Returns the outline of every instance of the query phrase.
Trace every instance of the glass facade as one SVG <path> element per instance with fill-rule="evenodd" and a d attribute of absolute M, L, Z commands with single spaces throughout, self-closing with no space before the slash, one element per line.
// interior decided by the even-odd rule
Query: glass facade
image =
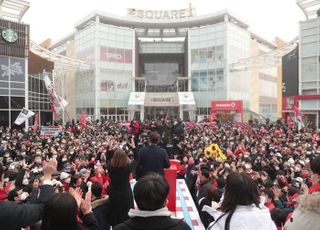
<path fill-rule="evenodd" d="M 299 46 L 300 53 L 299 57 L 300 67 L 299 94 L 304 95 L 316 95 L 320 94 L 320 67 L 319 63 L 320 51 L 320 35 L 319 31 L 320 23 L 320 18 L 310 20 L 306 21 L 300 23 L 300 42 Z M 302 100 L 300 105 L 302 110 L 320 110 L 320 100 Z"/>
<path fill-rule="evenodd" d="M 23 107 L 25 107 L 25 85 L 26 81 L 25 74 L 25 67 L 26 59 L 22 58 L 17 58 L 4 56 L 0 56 L 0 105 L 0 126 L 7 126 L 12 125 L 18 115 Z"/>
<path fill-rule="evenodd" d="M 227 23 L 224 22 L 208 26 L 197 28 L 193 28 L 189 30 L 189 41 L 190 57 L 191 91 L 193 92 L 197 108 L 196 115 L 206 115 L 210 114 L 211 101 L 216 100 L 224 100 L 227 98 L 226 81 L 227 54 L 226 50 L 227 44 Z"/>
<path fill-rule="evenodd" d="M 95 70 L 77 72 L 77 87 L 76 114 L 79 119 L 81 111 L 85 111 L 92 119 L 103 117 L 107 119 L 123 119 L 127 118 L 126 108 L 128 104 L 129 94 L 132 89 L 133 63 L 133 47 L 134 30 L 127 28 L 123 28 L 99 23 L 95 23 L 80 31 L 75 37 L 75 49 L 77 57 L 89 63 L 94 64 Z"/>
<path fill-rule="evenodd" d="M 28 103 L 29 109 L 36 113 L 37 112 L 39 113 L 40 123 L 42 125 L 51 125 L 53 121 L 52 113 L 50 107 L 50 102 L 48 93 L 45 84 L 43 80 L 42 74 L 38 74 L 36 75 L 29 75 L 28 78 Z M 34 117 L 33 117 L 29 119 L 30 123 L 31 124 L 35 123 L 34 122 Z M 48 74 L 49 77 L 52 82 L 52 74 Z"/>
<path fill-rule="evenodd" d="M 160 28 L 158 24 L 154 24 L 155 28 L 138 28 L 144 24 L 137 24 L 129 19 L 125 22 L 119 18 L 107 18 L 98 14 L 77 26 L 74 43 L 76 57 L 92 65 L 93 69 L 85 71 L 78 71 L 76 81 L 76 114 L 79 119 L 82 110 L 94 119 L 101 118 L 121 120 L 136 116 L 135 113 L 146 114 L 150 117 L 154 117 L 152 113 L 163 111 L 147 103 L 147 99 L 151 96 L 162 101 L 164 93 L 171 104 L 166 107 L 173 107 L 180 118 L 192 110 L 188 116 L 195 120 L 194 111 L 198 115 L 209 115 L 211 111 L 211 101 L 242 100 L 245 110 L 261 113 L 270 117 L 274 110 L 277 83 L 271 78 L 259 79 L 260 69 L 248 69 L 240 71 L 234 71 L 230 70 L 232 64 L 238 61 L 252 56 L 253 49 L 257 49 L 259 54 L 275 48 L 267 42 L 248 31 L 248 26 L 231 15 L 227 12 L 217 16 L 215 20 L 208 18 L 206 22 L 197 24 L 195 19 L 193 28 L 185 28 L 189 25 L 183 25 L 179 28 Z M 183 100 L 183 96 L 176 100 L 170 99 L 177 96 L 179 92 L 186 92 L 186 104 L 179 104 Z M 257 44 L 266 44 L 267 49 L 260 49 L 253 46 Z M 275 77 L 276 73 L 264 70 L 268 76 Z M 253 78 L 257 79 L 256 83 L 252 82 Z"/>

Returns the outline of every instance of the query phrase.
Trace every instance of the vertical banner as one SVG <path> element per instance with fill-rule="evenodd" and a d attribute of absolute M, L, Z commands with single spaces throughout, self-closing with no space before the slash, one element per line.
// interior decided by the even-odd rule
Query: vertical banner
<path fill-rule="evenodd" d="M 44 76 L 43 79 L 49 95 L 50 101 L 50 106 L 51 110 L 54 114 L 55 117 L 58 117 L 60 112 L 63 112 L 63 110 L 68 104 L 69 103 L 58 95 L 57 94 L 55 89 L 54 86 L 50 80 L 48 76 L 48 73 L 44 72 Z"/>

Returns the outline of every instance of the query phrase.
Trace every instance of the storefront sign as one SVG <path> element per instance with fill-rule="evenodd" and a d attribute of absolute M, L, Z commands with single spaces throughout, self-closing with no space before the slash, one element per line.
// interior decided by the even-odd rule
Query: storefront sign
<path fill-rule="evenodd" d="M 152 106 L 156 107 L 165 106 L 177 106 L 179 105 L 177 93 L 147 93 L 146 95 L 145 106 Z"/>
<path fill-rule="evenodd" d="M 296 104 L 295 101 L 295 100 L 294 96 L 289 96 L 291 97 L 283 97 L 282 100 L 282 111 L 291 112 L 293 112 L 295 104 Z"/>
<path fill-rule="evenodd" d="M 214 111 L 242 111 L 243 109 L 243 105 L 242 101 L 238 100 L 232 100 L 234 101 L 229 100 L 231 101 L 213 101 L 211 106 L 211 110 Z"/>
<path fill-rule="evenodd" d="M 125 90 L 127 90 L 129 85 L 128 82 L 116 82 L 112 80 L 102 80 L 100 86 L 101 91 L 110 92 Z"/>
<path fill-rule="evenodd" d="M 3 30 L 1 34 L 4 40 L 10 43 L 15 43 L 13 42 L 17 41 L 18 37 L 17 32 L 16 32 L 13 30 L 9 28 L 7 28 Z"/>
<path fill-rule="evenodd" d="M 188 9 L 170 10 L 146 10 L 131 8 L 130 7 L 127 11 L 127 15 L 130 16 L 141 18 L 152 19 L 162 19 L 164 20 L 169 19 L 181 19 L 194 16 L 193 15 L 192 13 L 192 9 Z"/>
<path fill-rule="evenodd" d="M 127 49 L 123 49 L 106 47 L 102 46 L 100 49 L 100 60 L 104 61 L 120 63 L 132 63 L 132 50 Z"/>

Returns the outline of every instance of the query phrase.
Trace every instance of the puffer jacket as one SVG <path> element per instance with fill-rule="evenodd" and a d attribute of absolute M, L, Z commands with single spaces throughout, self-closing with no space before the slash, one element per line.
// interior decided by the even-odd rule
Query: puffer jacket
<path fill-rule="evenodd" d="M 315 193 L 300 196 L 297 200 L 298 205 L 299 204 L 298 208 L 294 211 L 292 216 L 285 225 L 284 230 L 320 230 L 320 192 L 313 192 Z"/>

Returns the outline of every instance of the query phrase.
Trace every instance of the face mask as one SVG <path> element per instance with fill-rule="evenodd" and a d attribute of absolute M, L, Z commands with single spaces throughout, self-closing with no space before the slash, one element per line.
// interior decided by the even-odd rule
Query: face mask
<path fill-rule="evenodd" d="M 21 154 L 20 152 L 21 156 L 25 156 L 26 154 L 26 152 L 21 152 Z"/>
<path fill-rule="evenodd" d="M 26 200 L 26 198 L 30 195 L 26 192 L 24 192 L 19 196 L 21 198 L 19 199 L 23 201 Z"/>
<path fill-rule="evenodd" d="M 65 178 L 65 183 L 69 184 L 71 182 L 71 178 L 67 178 L 66 180 Z"/>
<path fill-rule="evenodd" d="M 275 169 L 276 171 L 280 170 L 279 166 L 275 166 Z"/>
<path fill-rule="evenodd" d="M 264 196 L 260 196 L 260 202 L 263 204 L 265 204 L 266 200 L 266 197 Z"/>
<path fill-rule="evenodd" d="M 29 180 L 26 178 L 24 178 L 22 182 L 23 185 L 28 185 L 29 184 Z"/>

